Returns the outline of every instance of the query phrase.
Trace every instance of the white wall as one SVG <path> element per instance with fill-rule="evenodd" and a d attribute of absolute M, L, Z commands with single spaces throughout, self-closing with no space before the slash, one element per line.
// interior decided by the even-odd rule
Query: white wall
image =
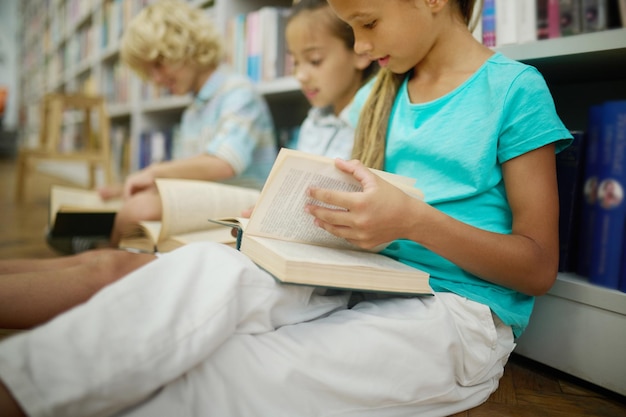
<path fill-rule="evenodd" d="M 20 0 L 0 0 L 0 85 L 8 86 L 8 102 L 3 121 L 4 128 L 8 130 L 12 130 L 17 128 L 18 120 L 18 91 L 19 87 L 18 76 L 18 9 Z"/>

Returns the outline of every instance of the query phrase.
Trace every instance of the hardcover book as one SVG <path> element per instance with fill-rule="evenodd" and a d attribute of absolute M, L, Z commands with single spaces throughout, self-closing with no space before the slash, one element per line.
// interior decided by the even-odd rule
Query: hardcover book
<path fill-rule="evenodd" d="M 597 199 L 596 209 L 597 214 L 592 237 L 592 252 L 589 276 L 590 282 L 617 290 L 619 283 L 620 271 L 625 254 L 625 247 L 624 240 L 626 225 L 626 203 L 623 198 L 626 184 L 626 100 L 605 102 L 602 108 L 602 123 L 601 134 L 602 138 L 599 157 Z"/>
<path fill-rule="evenodd" d="M 576 272 L 580 275 L 585 277 L 589 276 L 593 245 L 592 240 L 593 230 L 595 229 L 597 192 L 599 169 L 599 151 L 602 138 L 601 132 L 602 122 L 602 105 L 592 105 L 588 111 L 588 126 L 584 154 L 585 152 L 585 162 L 581 206 L 578 256 Z"/>
<path fill-rule="evenodd" d="M 432 294 L 429 284 L 429 274 L 376 252 L 382 250 L 384 246 L 368 251 L 362 250 L 343 239 L 335 236 L 314 225 L 313 218 L 303 210 L 305 205 L 313 201 L 305 194 L 307 189 L 314 186 L 330 189 L 357 192 L 361 191 L 360 183 L 350 176 L 336 169 L 333 159 L 282 148 L 252 214 L 248 222 L 241 224 L 235 219 L 217 219 L 217 222 L 238 228 L 242 231 L 240 249 L 258 265 L 272 274 L 279 282 L 368 291 L 413 294 Z M 423 198 L 422 192 L 413 187 L 414 179 L 399 176 L 376 170 L 371 171 L 416 198 Z"/>
<path fill-rule="evenodd" d="M 57 185 L 53 185 L 50 190 L 49 209 L 49 216 L 46 240 L 50 246 L 64 253 L 72 253 L 73 239 L 78 238 L 95 239 L 103 241 L 108 240 L 113 227 L 115 216 L 122 204 L 122 199 L 102 200 L 97 191 Z"/>
<path fill-rule="evenodd" d="M 254 206 L 259 195 L 258 190 L 207 181 L 183 179 L 173 179 L 159 178 L 156 182 L 162 205 L 162 221 L 143 221 L 138 223 L 135 228 L 121 239 L 119 247 L 145 252 L 168 252 L 186 244 L 199 241 L 213 241 L 228 244 L 234 244 L 235 239 L 228 230 L 207 221 L 207 217 L 220 217 L 239 216 L 242 211 Z"/>
<path fill-rule="evenodd" d="M 559 272 L 574 272 L 576 268 L 576 263 L 578 248 L 582 202 L 582 191 L 583 187 L 585 155 L 584 151 L 585 143 L 585 133 L 581 131 L 572 131 L 573 141 L 569 147 L 557 154 L 556 161 L 560 213 L 559 220 L 559 237 L 560 249 Z"/>

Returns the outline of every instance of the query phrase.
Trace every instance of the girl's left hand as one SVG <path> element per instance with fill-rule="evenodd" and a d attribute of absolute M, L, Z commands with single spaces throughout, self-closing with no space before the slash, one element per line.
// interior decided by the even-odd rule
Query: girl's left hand
<path fill-rule="evenodd" d="M 408 195 L 373 173 L 359 161 L 355 160 L 349 161 L 337 160 L 335 164 L 338 169 L 351 175 L 361 183 L 363 192 L 346 192 L 315 188 L 311 188 L 307 192 L 310 197 L 324 203 L 342 208 L 346 210 L 328 208 L 317 205 L 308 205 L 305 210 L 314 216 L 316 225 L 337 236 L 344 238 L 353 244 L 364 249 L 371 249 L 400 238 L 406 238 L 419 220 L 419 208 L 426 204 L 422 201 Z"/>

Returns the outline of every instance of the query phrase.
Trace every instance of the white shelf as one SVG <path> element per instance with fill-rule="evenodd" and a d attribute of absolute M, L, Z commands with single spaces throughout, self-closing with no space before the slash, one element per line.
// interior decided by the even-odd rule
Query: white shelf
<path fill-rule="evenodd" d="M 581 83 L 602 80 L 624 80 L 626 70 L 626 28 L 603 31 L 538 41 L 529 43 L 503 46 L 495 49 L 508 57 L 533 65 L 539 69 L 550 84 L 562 84 L 576 82 Z"/>
<path fill-rule="evenodd" d="M 605 52 L 614 52 L 626 49 L 626 28 L 622 28 L 596 32 L 543 40 L 529 43 L 506 45 L 495 49 L 513 59 L 524 61 L 548 58 L 553 60 L 559 57 L 582 54 L 595 54 Z"/>
<path fill-rule="evenodd" d="M 288 93 L 296 92 L 300 92 L 300 87 L 298 81 L 293 77 L 283 77 L 278 79 L 270 81 L 266 81 L 262 82 L 257 85 L 257 89 L 261 94 L 266 95 L 272 95 Z"/>
<path fill-rule="evenodd" d="M 141 104 L 141 110 L 144 112 L 159 112 L 167 110 L 182 110 L 190 104 L 192 99 L 190 95 L 183 96 L 172 96 L 155 99 L 153 99 L 146 101 Z"/>
<path fill-rule="evenodd" d="M 115 118 L 130 116 L 132 109 L 130 103 L 107 103 L 107 110 L 110 118 L 114 119 Z"/>
<path fill-rule="evenodd" d="M 544 364 L 620 394 L 626 396 L 626 362 L 623 357 L 626 350 L 626 293 L 596 286 L 572 274 L 559 274 L 557 281 L 548 294 L 537 298 L 529 326 L 517 342 L 515 352 Z"/>
<path fill-rule="evenodd" d="M 606 310 L 610 312 L 626 316 L 626 293 L 614 289 L 606 288 L 590 283 L 582 277 L 571 273 L 560 273 L 554 287 L 548 292 L 551 296 L 563 298 L 592 307 Z M 624 337 L 626 340 L 626 327 Z"/>

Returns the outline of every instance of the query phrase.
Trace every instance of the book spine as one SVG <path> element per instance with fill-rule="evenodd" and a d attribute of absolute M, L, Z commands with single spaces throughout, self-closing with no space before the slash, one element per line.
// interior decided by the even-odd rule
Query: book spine
<path fill-rule="evenodd" d="M 262 63 L 261 48 L 261 43 L 262 35 L 260 31 L 260 12 L 259 10 L 248 13 L 246 21 L 246 31 L 247 53 L 247 74 L 250 79 L 255 82 L 259 82 L 261 79 L 261 67 Z"/>
<path fill-rule="evenodd" d="M 496 45 L 498 46 L 518 43 L 518 16 L 516 15 L 517 9 L 517 4 L 520 0 L 495 0 L 495 11 L 496 19 L 495 28 L 496 36 L 495 34 Z"/>
<path fill-rule="evenodd" d="M 262 36 L 261 45 L 262 54 L 261 69 L 261 79 L 264 81 L 272 80 L 277 78 L 278 57 L 279 53 L 278 51 L 279 41 L 284 35 L 278 32 L 279 26 L 279 13 L 276 7 L 265 6 L 260 9 L 260 31 Z"/>
<path fill-rule="evenodd" d="M 519 43 L 533 42 L 537 40 L 537 7 L 536 0 L 520 0 L 516 3 L 517 7 L 518 35 L 517 35 Z"/>
<path fill-rule="evenodd" d="M 559 0 L 548 0 L 548 10 L 547 14 L 548 20 L 548 38 L 557 38 L 561 36 L 560 21 L 560 9 Z"/>
<path fill-rule="evenodd" d="M 496 23 L 495 4 L 495 0 L 485 0 L 484 2 L 482 20 L 482 41 L 485 46 L 492 47 L 496 47 Z"/>
<path fill-rule="evenodd" d="M 146 167 L 150 164 L 152 151 L 151 150 L 151 136 L 152 136 L 151 132 L 145 131 L 140 134 L 139 155 L 140 160 L 139 161 L 139 168 L 142 169 Z"/>
<path fill-rule="evenodd" d="M 166 160 L 166 136 L 164 132 L 159 130 L 152 133 L 150 140 L 151 141 L 150 164 L 162 162 Z"/>
<path fill-rule="evenodd" d="M 593 32 L 607 29 L 607 13 L 608 5 L 607 0 L 582 0 L 582 32 Z"/>
<path fill-rule="evenodd" d="M 536 23 L 537 39 L 539 40 L 548 39 L 549 35 L 548 28 L 548 0 L 537 0 L 536 5 L 537 8 L 536 13 L 537 19 Z"/>
<path fill-rule="evenodd" d="M 617 289 L 619 285 L 619 278 L 625 246 L 623 241 L 626 222 L 626 203 L 624 199 L 624 192 L 626 184 L 626 101 L 614 101 L 603 104 L 603 112 L 602 143 L 599 166 L 597 205 L 598 218 L 592 236 L 593 248 L 589 276 L 590 282 L 607 287 Z"/>
<path fill-rule="evenodd" d="M 560 249 L 559 272 L 575 272 L 575 263 L 579 237 L 580 210 L 582 206 L 582 185 L 584 170 L 584 151 L 586 134 L 581 131 L 572 131 L 573 140 L 570 146 L 558 154 L 556 158 L 559 204 L 560 213 L 559 220 L 559 235 Z"/>
<path fill-rule="evenodd" d="M 622 292 L 626 292 L 626 250 L 622 250 L 622 263 L 620 267 L 620 272 L 619 285 L 618 289 Z M 624 234 L 622 236 L 622 242 L 626 242 L 626 226 L 623 231 Z M 623 244 L 626 245 L 626 243 Z"/>
<path fill-rule="evenodd" d="M 483 27 L 482 8 L 475 5 L 472 16 L 471 23 L 474 25 L 472 33 L 476 40 L 482 43 L 483 41 Z"/>
<path fill-rule="evenodd" d="M 581 0 L 560 0 L 559 4 L 560 14 L 560 30 L 562 36 L 568 36 L 581 33 L 582 29 L 581 13 L 582 9 L 582 4 Z"/>
<path fill-rule="evenodd" d="M 588 121 L 587 134 L 585 146 L 585 163 L 581 206 L 578 257 L 576 272 L 582 276 L 588 277 L 590 269 L 592 246 L 591 239 L 595 221 L 595 206 L 597 194 L 599 150 L 601 137 L 601 127 L 602 105 L 592 105 L 588 111 Z"/>

